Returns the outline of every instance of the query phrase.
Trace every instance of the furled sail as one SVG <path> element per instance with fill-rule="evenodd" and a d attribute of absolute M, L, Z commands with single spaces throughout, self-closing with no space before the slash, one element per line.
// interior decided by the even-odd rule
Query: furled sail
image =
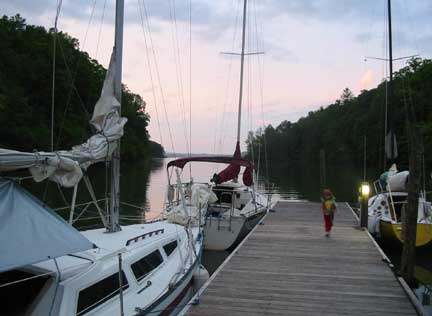
<path fill-rule="evenodd" d="M 240 165 L 236 164 L 231 164 L 213 177 L 213 181 L 217 184 L 223 183 L 237 178 L 240 172 Z M 248 186 L 253 185 L 253 175 L 252 177 L 253 167 L 247 166 L 243 174 L 243 183 Z M 237 142 L 235 151 L 233 157 L 237 159 L 241 159 L 241 155 L 239 142 Z"/>
<path fill-rule="evenodd" d="M 90 122 L 97 132 L 86 141 L 86 142 L 67 151 L 63 150 L 54 152 L 36 152 L 30 153 L 4 149 L 0 149 L 0 172 L 9 171 L 28 168 L 34 179 L 38 182 L 48 178 L 56 182 L 65 187 L 72 187 L 80 181 L 83 175 L 82 169 L 86 169 L 90 165 L 96 162 L 110 158 L 117 145 L 117 140 L 123 136 L 123 129 L 127 119 L 120 116 L 119 110 L 120 104 L 114 95 L 114 86 L 115 56 L 113 51 L 111 58 L 110 63 L 105 79 L 100 97 L 96 104 L 92 118 Z"/>
<path fill-rule="evenodd" d="M 393 130 L 390 130 L 386 136 L 385 139 L 385 151 L 387 159 L 393 160 L 397 158 L 398 157 L 398 153 L 397 144 L 396 135 Z"/>

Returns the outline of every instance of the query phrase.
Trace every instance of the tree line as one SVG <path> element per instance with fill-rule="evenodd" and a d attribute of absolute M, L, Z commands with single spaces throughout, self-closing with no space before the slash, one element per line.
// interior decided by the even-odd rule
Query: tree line
<path fill-rule="evenodd" d="M 387 82 L 383 81 L 376 88 L 369 90 L 363 90 L 358 96 L 354 96 L 348 88 L 344 89 L 341 97 L 332 104 L 310 112 L 296 122 L 284 121 L 276 127 L 269 125 L 255 132 L 250 132 L 247 143 L 249 157 L 261 150 L 267 152 L 268 160 L 274 163 L 301 163 L 307 165 L 318 165 L 320 161 L 320 152 L 325 151 L 326 163 L 333 164 L 348 162 L 362 166 L 366 143 L 366 160 L 368 166 L 373 166 L 378 170 L 384 169 L 384 155 L 385 131 Z M 408 156 L 409 152 L 408 129 L 414 123 L 421 131 L 425 155 L 425 164 L 429 173 L 432 165 L 432 61 L 428 59 L 415 58 L 408 61 L 406 66 L 394 74 L 393 86 L 393 97 L 388 105 L 388 117 L 393 117 L 399 155 L 396 161 L 400 169 L 408 169 Z"/>
<path fill-rule="evenodd" d="M 92 133 L 89 123 L 94 107 L 100 95 L 106 71 L 104 67 L 86 53 L 79 49 L 79 41 L 65 33 L 48 30 L 40 26 L 30 25 L 19 15 L 9 17 L 3 16 L 0 21 L 0 147 L 22 151 L 51 150 L 51 111 L 52 79 L 54 36 L 56 41 L 55 87 L 54 150 L 68 149 L 85 141 Z M 139 95 L 132 92 L 123 84 L 122 93 L 122 115 L 128 119 L 122 140 L 122 158 L 129 160 L 142 160 L 152 156 L 163 157 L 164 149 L 160 144 L 151 141 L 147 128 L 150 118 L 146 110 L 146 103 Z"/>

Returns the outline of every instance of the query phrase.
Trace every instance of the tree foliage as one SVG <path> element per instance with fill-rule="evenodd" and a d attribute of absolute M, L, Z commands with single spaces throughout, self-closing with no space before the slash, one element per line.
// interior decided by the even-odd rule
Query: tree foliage
<path fill-rule="evenodd" d="M 39 26 L 28 25 L 20 15 L 11 17 L 3 16 L 0 21 L 0 147 L 24 151 L 41 150 L 50 150 L 51 128 L 51 111 L 53 48 L 54 32 Z M 79 50 L 79 41 L 65 33 L 59 31 L 56 35 L 56 60 L 54 130 L 55 149 L 66 149 L 84 142 L 91 134 L 89 122 L 95 103 L 99 98 L 106 71 L 100 64 L 85 52 Z M 122 158 L 132 160 L 144 159 L 149 157 L 155 145 L 150 142 L 147 128 L 150 118 L 145 110 L 146 104 L 139 95 L 133 93 L 123 86 L 122 97 L 122 115 L 128 118 L 121 147 Z"/>
<path fill-rule="evenodd" d="M 260 146 L 266 148 L 269 160 L 275 162 L 302 162 L 309 164 L 318 165 L 320 148 L 325 150 L 327 162 L 332 163 L 349 162 L 361 165 L 363 158 L 364 142 L 365 136 L 367 141 L 367 163 L 378 168 L 383 168 L 384 160 L 384 135 L 386 82 L 382 82 L 378 87 L 368 91 L 364 90 L 356 98 L 348 88 L 344 89 L 340 99 L 333 104 L 309 113 L 306 117 L 302 117 L 295 123 L 284 121 L 276 127 L 269 125 L 262 131 L 257 131 L 247 142 L 249 153 L 258 151 Z M 399 155 L 397 162 L 400 168 L 407 168 L 409 144 L 407 134 L 407 127 L 412 124 L 420 125 L 423 135 L 426 166 L 430 167 L 432 163 L 432 155 L 428 155 L 432 150 L 432 60 L 416 58 L 409 61 L 406 66 L 396 73 L 394 77 L 394 96 L 389 109 L 395 121 Z"/>

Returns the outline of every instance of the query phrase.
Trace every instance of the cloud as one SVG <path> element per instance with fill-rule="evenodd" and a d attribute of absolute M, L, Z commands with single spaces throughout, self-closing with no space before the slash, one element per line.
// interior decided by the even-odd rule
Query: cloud
<path fill-rule="evenodd" d="M 13 1 L 5 0 L 0 0 L 0 6 L 2 9 L 2 14 L 6 14 L 13 15 L 17 13 L 24 15 L 28 14 L 39 15 L 43 14 L 51 8 L 55 9 L 56 5 L 56 1 L 52 0 L 31 1 L 23 0 L 17 0 Z"/>
<path fill-rule="evenodd" d="M 292 0 L 288 1 L 284 0 L 267 0 L 261 3 L 261 8 L 269 14 L 274 15 L 286 14 L 304 19 L 325 19 L 323 20 L 335 19 L 335 23 L 339 19 L 350 17 L 355 15 L 357 17 L 362 16 L 366 16 L 370 10 L 371 7 L 376 6 L 376 0 L 362 0 L 364 1 L 352 0 L 337 1 L 331 0 Z"/>
<path fill-rule="evenodd" d="M 369 69 L 365 71 L 365 73 L 361 76 L 360 83 L 361 89 L 368 89 L 374 82 L 374 75 L 372 70 L 370 69 Z"/>
<path fill-rule="evenodd" d="M 264 45 L 267 52 L 265 53 L 267 54 L 275 60 L 279 62 L 297 63 L 299 62 L 299 58 L 294 52 L 287 48 L 282 46 L 275 42 L 271 42 L 269 41 Z"/>
<path fill-rule="evenodd" d="M 366 43 L 370 40 L 373 35 L 371 32 L 362 32 L 357 34 L 356 34 L 354 38 L 357 42 L 362 43 Z"/>

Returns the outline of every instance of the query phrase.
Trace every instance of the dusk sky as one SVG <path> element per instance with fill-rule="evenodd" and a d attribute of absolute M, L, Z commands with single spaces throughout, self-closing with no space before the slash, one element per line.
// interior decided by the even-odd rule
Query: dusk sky
<path fill-rule="evenodd" d="M 189 136 L 189 104 L 192 100 L 192 153 L 233 152 L 236 138 L 240 57 L 220 54 L 223 52 L 240 52 L 240 28 L 242 0 L 192 0 L 192 27 L 190 43 L 189 15 L 190 0 L 125 0 L 125 12 L 123 82 L 133 92 L 140 94 L 147 103 L 147 110 L 151 116 L 149 131 L 152 139 L 163 144 L 167 152 L 187 152 L 186 140 Z M 255 130 L 267 123 L 276 126 L 283 120 L 295 121 L 310 111 L 334 102 L 347 86 L 357 95 L 362 89 L 374 88 L 386 75 L 386 64 L 376 60 L 364 60 L 366 56 L 386 58 L 386 0 L 249 0 L 248 27 L 246 50 L 250 52 L 264 51 L 265 55 L 253 55 L 246 58 L 245 87 L 241 138 L 243 145 L 249 130 Z M 59 29 L 80 40 L 80 48 L 107 67 L 114 38 L 114 0 L 64 0 L 58 24 Z M 425 59 L 432 56 L 432 0 L 393 0 L 393 18 L 394 58 L 418 54 Z M 57 1 L 0 0 L 1 13 L 8 15 L 19 13 L 30 23 L 50 27 L 54 24 Z M 395 70 L 404 65 L 404 60 L 395 62 Z M 149 19 L 145 19 L 144 3 Z M 168 117 L 173 143 L 168 129 Z M 150 41 L 148 26 L 152 32 Z"/>

